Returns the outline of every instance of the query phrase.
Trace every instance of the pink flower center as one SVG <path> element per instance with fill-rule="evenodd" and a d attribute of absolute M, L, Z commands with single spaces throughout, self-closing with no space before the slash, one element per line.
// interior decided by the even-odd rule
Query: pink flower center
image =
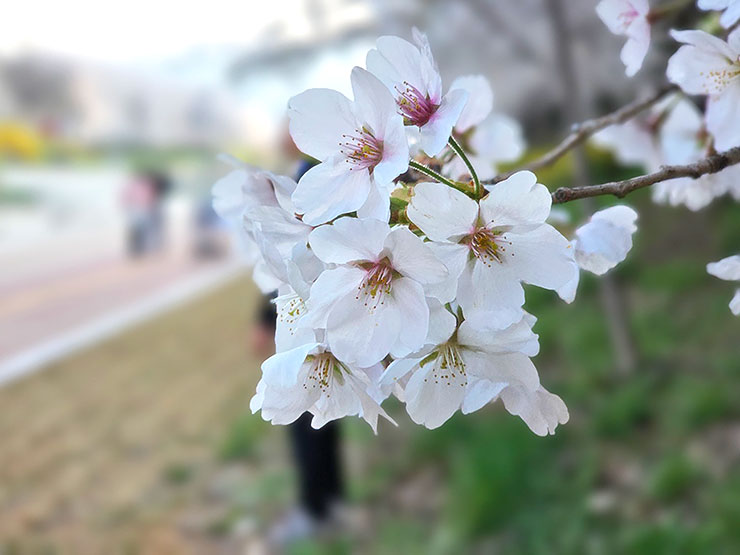
<path fill-rule="evenodd" d="M 404 118 L 404 124 L 409 125 L 422 126 L 426 124 L 439 107 L 427 95 L 423 94 L 415 87 L 404 80 L 405 90 L 395 87 L 398 94 L 397 101 L 399 112 Z"/>
<path fill-rule="evenodd" d="M 372 170 L 376 165 L 382 161 L 383 149 L 383 142 L 377 139 L 369 129 L 363 126 L 361 130 L 356 130 L 354 135 L 342 134 L 344 142 L 340 143 L 340 151 L 346 157 L 346 161 L 356 168 Z"/>
<path fill-rule="evenodd" d="M 501 234 L 491 229 L 483 227 L 475 229 L 465 240 L 472 254 L 482 262 L 491 267 L 494 262 L 501 263 L 503 254 L 506 250 L 506 245 L 511 243 L 502 238 Z"/>
<path fill-rule="evenodd" d="M 373 311 L 380 305 L 384 305 L 385 296 L 391 294 L 393 275 L 393 270 L 388 260 L 384 258 L 382 261 L 371 264 L 366 270 L 366 275 L 358 289 L 356 299 L 364 301 L 364 305 Z"/>

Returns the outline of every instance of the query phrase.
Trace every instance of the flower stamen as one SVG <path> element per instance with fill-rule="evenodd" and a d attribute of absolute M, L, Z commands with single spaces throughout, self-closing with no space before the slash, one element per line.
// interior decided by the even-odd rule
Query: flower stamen
<path fill-rule="evenodd" d="M 402 89 L 397 86 L 395 88 L 398 94 L 396 101 L 399 108 L 399 112 L 404 118 L 404 123 L 407 125 L 423 126 L 428 122 L 440 106 L 433 103 L 427 95 L 423 94 L 415 87 L 406 81 L 404 81 L 405 89 Z"/>
<path fill-rule="evenodd" d="M 342 134 L 344 142 L 340 143 L 340 151 L 346 158 L 346 162 L 351 164 L 355 168 L 372 170 L 376 165 L 382 161 L 383 149 L 383 142 L 376 138 L 372 131 L 364 126 L 360 129 L 355 131 L 355 135 Z"/>

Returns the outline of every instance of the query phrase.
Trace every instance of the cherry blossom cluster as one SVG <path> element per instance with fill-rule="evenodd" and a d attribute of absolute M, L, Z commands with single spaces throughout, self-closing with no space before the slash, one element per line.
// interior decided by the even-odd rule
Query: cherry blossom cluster
<path fill-rule="evenodd" d="M 519 416 L 537 435 L 547 435 L 569 419 L 564 401 L 544 387 L 533 361 L 539 350 L 535 316 L 525 311 L 525 284 L 551 290 L 568 303 L 575 298 L 581 269 L 601 276 L 628 256 L 638 216 L 629 206 L 617 205 L 595 213 L 567 239 L 555 226 L 566 221 L 552 208 L 553 196 L 531 171 L 521 170 L 497 178 L 498 164 L 517 161 L 525 148 L 518 122 L 493 110 L 495 94 L 483 75 L 460 76 L 445 90 L 427 38 L 415 29 L 413 42 L 390 36 L 381 37 L 366 57 L 366 66 L 351 70 L 352 99 L 330 89 L 310 89 L 289 100 L 289 131 L 295 145 L 316 163 L 297 181 L 228 158 L 234 170 L 214 185 L 214 209 L 237 228 L 254 270 L 254 280 L 265 294 L 276 293 L 276 354 L 265 361 L 251 408 L 276 425 L 290 423 L 309 410 L 314 428 L 347 415 L 361 416 L 375 431 L 380 416 L 392 422 L 381 405 L 392 395 L 404 403 L 411 420 L 432 429 L 440 426 L 458 411 L 467 414 L 499 400 L 508 412 Z M 735 29 L 724 40 L 702 31 L 672 31 L 672 36 L 683 44 L 669 61 L 667 75 L 680 89 L 626 122 L 605 129 L 592 138 L 613 150 L 618 160 L 656 170 L 666 164 L 689 164 L 740 145 L 740 30 Z M 621 55 L 629 76 L 637 73 L 649 48 L 651 24 L 657 17 L 645 0 L 602 0 L 596 11 L 612 31 L 629 37 Z M 654 199 L 698 209 L 724 193 L 740 198 L 740 164 L 655 184 Z M 707 266 L 709 272 L 723 279 L 740 280 L 737 255 Z M 737 18 L 738 1 L 700 1 L 701 9 L 724 9 L 720 22 L 730 27 Z M 703 114 L 686 95 L 705 95 L 708 105 Z M 730 304 L 734 313 L 740 311 L 740 291 Z"/>
<path fill-rule="evenodd" d="M 277 291 L 276 354 L 265 361 L 251 408 L 275 424 L 288 424 L 310 410 L 314 427 L 348 415 L 359 415 L 375 429 L 379 416 L 390 419 L 380 404 L 392 394 L 403 401 L 412 420 L 430 428 L 439 427 L 457 411 L 469 413 L 499 399 L 510 413 L 520 416 L 535 433 L 545 436 L 569 418 L 563 400 L 545 389 L 532 360 L 540 348 L 533 328 L 537 318 L 524 311 L 524 283 L 552 290 L 569 302 L 575 297 L 580 267 L 601 275 L 625 257 L 630 248 L 636 213 L 624 205 L 601 212 L 577 231 L 572 243 L 547 222 L 552 202 L 549 190 L 530 172 L 521 170 L 499 184 L 484 186 L 480 180 L 495 176 L 495 163 L 516 160 L 525 148 L 520 127 L 515 120 L 493 112 L 493 91 L 484 76 L 467 76 L 456 79 L 445 93 L 427 38 L 416 31 L 413 44 L 397 37 L 381 37 L 367 56 L 367 69 L 356 67 L 351 72 L 353 99 L 329 89 L 310 89 L 289 100 L 290 134 L 300 150 L 318 162 L 297 181 L 230 160 L 235 169 L 213 186 L 214 208 L 239 229 L 254 266 L 254 280 L 265 293 Z"/>
<path fill-rule="evenodd" d="M 681 91 L 667 96 L 649 110 L 624 123 L 608 127 L 593 137 L 595 143 L 612 150 L 618 160 L 625 164 L 642 166 L 652 173 L 665 165 L 681 165 L 694 163 L 712 154 L 740 146 L 740 0 L 698 0 L 697 5 L 701 10 L 720 11 L 719 23 L 724 30 L 722 39 L 703 30 L 672 30 L 669 35 L 681 45 L 669 60 L 666 73 L 669 81 L 678 87 Z M 632 76 L 640 69 L 650 46 L 651 23 L 662 17 L 661 6 L 652 11 L 647 0 L 601 0 L 597 7 L 597 14 L 613 33 L 627 36 L 627 41 L 621 53 L 627 75 Z M 652 193 L 654 202 L 685 206 L 694 211 L 704 208 L 719 196 L 729 195 L 735 200 L 740 200 L 740 165 L 732 165 L 719 172 L 702 175 L 697 178 L 683 177 L 660 182 L 653 186 Z M 724 279 L 738 280 L 737 255 L 707 266 L 709 273 Z M 730 305 L 734 314 L 740 313 L 740 296 L 736 294 Z M 705 98 L 705 107 L 703 114 L 690 97 Z"/>

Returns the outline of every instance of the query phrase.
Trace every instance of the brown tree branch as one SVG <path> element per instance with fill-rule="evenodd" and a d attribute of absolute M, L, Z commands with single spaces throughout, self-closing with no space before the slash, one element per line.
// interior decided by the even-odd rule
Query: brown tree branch
<path fill-rule="evenodd" d="M 656 183 L 682 177 L 690 177 L 695 179 L 707 174 L 716 173 L 732 165 L 740 163 L 740 147 L 736 147 L 724 152 L 711 155 L 692 164 L 669 166 L 662 166 L 660 170 L 649 174 L 621 181 L 572 188 L 562 187 L 552 193 L 553 203 L 557 204 L 579 199 L 603 195 L 612 195 L 621 198 L 638 189 L 650 186 Z"/>
<path fill-rule="evenodd" d="M 609 114 L 574 125 L 570 134 L 554 148 L 541 157 L 520 168 L 501 174 L 485 182 L 489 184 L 497 183 L 506 179 L 518 171 L 526 170 L 535 171 L 554 163 L 572 149 L 600 130 L 612 125 L 625 122 L 656 103 L 669 93 L 678 89 L 676 85 L 666 85 L 645 99 L 635 101 Z"/>

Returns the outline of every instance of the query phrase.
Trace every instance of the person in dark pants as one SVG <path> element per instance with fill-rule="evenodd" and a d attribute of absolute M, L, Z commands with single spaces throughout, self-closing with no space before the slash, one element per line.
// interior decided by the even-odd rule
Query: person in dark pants
<path fill-rule="evenodd" d="M 316 534 L 331 523 L 336 508 L 343 498 L 343 487 L 340 446 L 340 431 L 338 421 L 329 422 L 318 430 L 311 427 L 312 414 L 306 412 L 294 422 L 288 426 L 292 453 L 298 477 L 298 508 L 276 524 L 270 534 L 272 541 L 278 544 L 284 544 Z M 259 314 L 260 326 L 274 337 L 276 322 L 276 311 L 271 299 L 265 298 Z M 296 180 L 315 164 L 307 160 L 301 160 Z"/>

